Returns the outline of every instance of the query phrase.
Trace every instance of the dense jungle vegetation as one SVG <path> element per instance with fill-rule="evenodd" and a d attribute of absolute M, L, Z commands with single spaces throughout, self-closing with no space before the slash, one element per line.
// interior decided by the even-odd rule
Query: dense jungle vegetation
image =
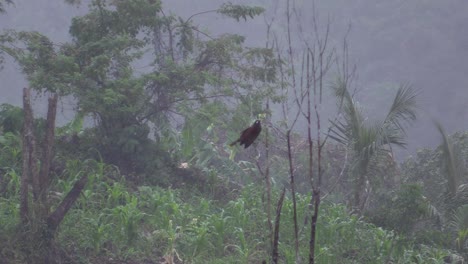
<path fill-rule="evenodd" d="M 27 79 L 28 87 L 23 90 L 23 107 L 1 104 L 0 110 L 0 263 L 407 263 L 464 263 L 468 258 L 468 177 L 466 167 L 468 156 L 468 133 L 447 134 L 439 123 L 434 123 L 440 133 L 440 146 L 434 149 L 423 149 L 400 164 L 395 160 L 393 149 L 407 145 L 406 130 L 418 117 L 418 90 L 405 84 L 393 86 L 391 97 L 382 98 L 389 107 L 381 118 L 368 118 L 364 102 L 356 101 L 355 68 L 349 63 L 347 38 L 337 39 L 329 36 L 333 28 L 328 21 L 318 19 L 320 10 L 310 10 L 312 19 L 304 21 L 293 1 L 286 0 L 275 18 L 264 16 L 268 30 L 264 47 L 247 47 L 244 36 L 227 33 L 215 35 L 193 19 L 211 13 L 248 25 L 249 20 L 265 14 L 262 7 L 224 3 L 214 9 L 184 17 L 168 12 L 160 0 L 92 0 L 87 14 L 71 18 L 70 41 L 57 43 L 40 32 L 5 30 L 0 34 L 0 54 L 2 63 L 9 59 L 15 62 Z M 257 118 L 262 124 L 262 133 L 250 148 L 228 146 Z M 59 125 L 55 115 L 65 103 L 72 102 L 73 118 Z M 46 117 L 40 117 L 33 105 L 48 99 Z M 0 12 L 14 12 L 7 9 L 14 1 L 0 0 Z M 67 0 L 69 5 L 79 5 L 81 1 Z"/>

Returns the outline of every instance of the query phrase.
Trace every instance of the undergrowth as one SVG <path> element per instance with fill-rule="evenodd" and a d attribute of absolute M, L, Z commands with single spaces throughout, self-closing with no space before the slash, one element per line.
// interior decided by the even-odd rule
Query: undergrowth
<path fill-rule="evenodd" d="M 264 207 L 262 188 L 254 184 L 246 186 L 231 201 L 208 199 L 188 185 L 182 189 L 172 189 L 150 186 L 128 188 L 123 178 L 119 180 L 112 180 L 105 176 L 109 168 L 96 166 L 90 181 L 78 202 L 65 218 L 57 235 L 56 244 L 63 256 L 62 261 L 66 263 L 260 263 L 264 260 L 268 260 L 270 247 L 266 211 Z M 416 246 L 392 232 L 362 221 L 355 216 L 349 215 L 344 205 L 324 202 L 318 226 L 318 240 L 317 263 L 441 263 L 450 252 L 426 246 Z M 0 258 L 9 263 L 24 263 L 28 250 L 20 247 L 15 241 L 19 210 L 18 197 L 19 184 L 15 178 L 15 173 L 4 174 L 3 182 L 9 184 L 9 189 L 0 200 Z M 294 263 L 294 246 L 291 199 L 286 198 L 284 202 L 280 231 L 280 255 L 282 263 Z M 54 185 L 51 197 L 63 195 L 76 177 L 79 164 L 69 163 L 67 172 Z M 297 197 L 299 217 L 302 223 L 306 223 L 309 219 L 306 213 L 311 196 L 301 195 Z M 300 254 L 305 258 L 308 253 L 308 224 L 303 224 L 300 232 Z M 277 199 L 279 193 L 274 193 L 273 198 Z"/>

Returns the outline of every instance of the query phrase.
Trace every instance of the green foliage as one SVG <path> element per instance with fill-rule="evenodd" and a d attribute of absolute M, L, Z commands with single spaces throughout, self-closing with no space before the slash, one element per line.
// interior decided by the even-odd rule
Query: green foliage
<path fill-rule="evenodd" d="M 412 157 L 403 163 L 402 168 L 405 181 L 409 183 L 416 183 L 423 187 L 424 194 L 431 205 L 432 210 L 438 218 L 437 225 L 432 228 L 433 232 L 440 230 L 446 232 L 445 236 L 437 235 L 433 239 L 421 238 L 424 241 L 439 241 L 440 245 L 452 248 L 461 253 L 466 255 L 466 205 L 468 201 L 468 192 L 466 186 L 467 178 L 465 161 L 468 156 L 468 142 L 466 133 L 456 133 L 450 136 L 446 135 L 442 127 L 438 124 L 438 128 L 442 136 L 442 141 L 440 146 L 433 150 L 425 149 L 418 151 L 416 157 Z"/>
<path fill-rule="evenodd" d="M 264 12 L 264 8 L 260 7 L 252 7 L 240 5 L 235 5 L 229 2 L 222 5 L 217 11 L 219 13 L 233 18 L 239 21 L 241 17 L 242 18 L 247 21 L 247 17 L 254 18 L 254 17 L 259 15 Z"/>
<path fill-rule="evenodd" d="M 56 135 L 60 137 L 67 136 L 71 136 L 81 134 L 84 130 L 84 117 L 82 113 L 77 113 L 77 115 L 68 123 L 63 126 L 56 129 Z"/>
<path fill-rule="evenodd" d="M 441 145 L 434 150 L 426 149 L 418 150 L 416 157 L 411 157 L 402 164 L 402 171 L 404 176 L 404 180 L 409 183 L 417 183 L 423 186 L 424 195 L 428 197 L 429 201 L 438 208 L 444 211 L 449 212 L 468 202 L 468 196 L 465 186 L 467 182 L 467 176 L 464 162 L 468 157 L 468 139 L 467 134 L 458 132 L 444 139 Z M 450 187 L 449 182 L 455 183 L 455 179 L 451 179 L 456 177 L 455 193 L 451 192 L 454 187 Z M 447 197 L 446 193 L 452 193 Z"/>
<path fill-rule="evenodd" d="M 0 123 L 2 130 L 2 132 L 6 133 L 8 132 L 15 133 L 19 133 L 22 131 L 23 121 L 23 112 L 21 108 L 8 104 L 4 104 L 0 105 Z"/>
<path fill-rule="evenodd" d="M 188 19 L 164 14 L 160 1 L 102 1 L 92 1 L 86 15 L 73 18 L 70 29 L 71 42 L 56 46 L 51 40 L 37 32 L 7 32 L 1 36 L 1 49 L 15 58 L 30 82 L 30 86 L 41 92 L 49 91 L 72 96 L 76 99 L 79 118 L 92 117 L 96 125 L 87 140 L 94 138 L 95 142 L 88 142 L 101 153 L 105 161 L 118 165 L 123 171 L 149 175 L 150 171 L 162 167 L 156 163 L 168 163 L 163 158 L 153 162 L 148 157 L 156 157 L 173 146 L 157 145 L 173 130 L 169 121 L 176 115 L 181 115 L 187 120 L 207 115 L 205 106 L 210 105 L 227 112 L 227 102 L 220 99 L 250 100 L 256 104 L 272 91 L 253 90 L 251 83 L 259 84 L 274 79 L 274 56 L 269 49 L 243 49 L 243 36 L 226 34 L 213 38 L 204 38 L 207 34 L 203 32 Z M 236 19 L 258 16 L 263 8 L 229 4 L 223 4 L 217 12 Z M 182 156 L 190 156 L 200 129 L 204 130 L 209 125 L 192 121 L 198 126 L 194 129 L 188 120 L 183 131 Z M 151 63 L 140 72 L 134 65 L 142 61 Z M 231 117 L 216 115 L 217 111 L 209 113 L 209 120 Z M 154 132 L 155 141 L 150 140 L 150 131 Z M 255 68 L 255 74 L 250 70 Z"/>
<path fill-rule="evenodd" d="M 415 229 L 415 225 L 424 217 L 429 215 L 428 208 L 428 201 L 424 198 L 421 186 L 412 184 L 414 185 L 404 185 L 392 195 L 391 194 L 387 197 L 381 200 L 377 209 L 368 213 L 372 222 L 379 226 L 405 234 L 410 235 Z"/>
<path fill-rule="evenodd" d="M 441 195 L 443 192 L 440 187 L 444 182 L 442 174 L 441 176 L 440 163 L 440 152 L 427 149 L 422 149 L 417 151 L 416 156 L 408 158 L 402 165 L 402 172 L 404 176 L 404 182 L 411 183 L 417 183 L 423 187 L 424 194 L 432 203 L 437 205 L 441 200 Z"/>
<path fill-rule="evenodd" d="M 111 257 L 116 260 L 144 261 L 146 259 L 179 259 L 192 263 L 256 263 L 268 258 L 265 228 L 266 215 L 263 208 L 262 193 L 256 185 L 245 186 L 236 198 L 223 205 L 196 195 L 187 188 L 183 196 L 181 191 L 148 186 L 141 186 L 133 190 L 127 187 L 127 183 L 114 167 L 92 160 L 82 161 L 70 160 L 59 180 L 52 185 L 51 193 L 62 196 L 81 173 L 89 173 L 90 180 L 77 204 L 65 218 L 58 233 L 57 244 L 79 263 L 92 262 Z M 370 263 L 390 261 L 397 263 L 407 263 L 416 258 L 421 263 L 437 263 L 450 252 L 428 247 L 416 248 L 395 234 L 376 227 L 348 214 L 345 207 L 340 205 L 324 204 L 324 213 L 318 229 L 319 244 L 317 260 L 323 263 Z M 12 192 L 7 194 L 7 199 L 0 198 L 0 216 L 2 220 L 0 227 L 0 233 L 4 239 L 0 242 L 2 246 L 1 257 L 10 261 L 20 260 L 22 255 L 15 247 L 14 223 L 18 220 L 18 192 Z M 292 221 L 289 217 L 283 217 L 283 224 L 280 230 L 281 241 L 280 248 L 280 256 L 285 260 L 294 256 L 293 242 Z M 299 217 L 306 217 L 310 197 L 299 195 L 298 200 Z M 306 256 L 308 251 L 307 242 L 308 225 L 303 225 L 301 233 L 301 255 Z M 292 210 L 292 200 L 285 199 L 283 215 L 290 215 Z M 275 190 L 273 200 L 279 195 Z M 52 197 L 52 201 L 61 201 Z"/>
<path fill-rule="evenodd" d="M 19 135 L 11 132 L 8 132 L 0 135 L 0 147 L 1 151 L 0 156 L 0 164 L 1 168 L 5 168 L 17 170 L 21 170 L 21 160 L 22 162 L 21 155 L 21 139 Z"/>
<path fill-rule="evenodd" d="M 452 227 L 456 234 L 456 238 L 455 241 L 457 249 L 463 252 L 468 252 L 468 248 L 467 244 L 468 238 L 468 205 L 465 204 L 465 205 L 458 207 L 456 211 L 452 214 L 452 219 L 450 222 L 451 227 Z"/>
<path fill-rule="evenodd" d="M 72 85 L 76 80 L 77 76 L 77 66 L 70 57 L 61 50 L 56 50 L 56 45 L 48 38 L 38 32 L 17 32 L 10 30 L 1 35 L 0 50 L 7 53 L 15 59 L 19 64 L 23 72 L 26 76 L 31 86 L 40 92 L 50 91 L 62 94 L 68 94 Z"/>

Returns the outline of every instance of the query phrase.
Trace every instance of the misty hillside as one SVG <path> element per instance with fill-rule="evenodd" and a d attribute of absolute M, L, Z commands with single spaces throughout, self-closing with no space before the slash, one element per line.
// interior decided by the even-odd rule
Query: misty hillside
<path fill-rule="evenodd" d="M 251 263 L 412 264 L 468 263 L 468 164 L 467 83 L 468 31 L 466 24 L 468 1 L 282 0 L 225 1 L 205 0 L 0 0 L 0 203 L 0 263 L 76 264 L 87 263 L 114 264 Z"/>
<path fill-rule="evenodd" d="M 407 155 L 422 147 L 434 147 L 439 138 L 432 122 L 433 118 L 440 120 L 449 133 L 466 130 L 467 126 L 463 120 L 467 120 L 466 103 L 468 99 L 467 86 L 465 79 L 468 53 L 468 30 L 465 25 L 468 6 L 467 1 L 418 1 L 414 2 L 400 1 L 351 1 L 328 0 L 316 2 L 316 7 L 321 18 L 330 17 L 332 24 L 332 35 L 338 39 L 344 36 L 349 26 L 352 26 L 348 36 L 351 62 L 357 66 L 357 85 L 359 89 L 358 98 L 365 102 L 370 113 L 379 112 L 382 102 L 379 97 L 391 96 L 393 87 L 399 83 L 408 83 L 420 90 L 419 100 L 421 109 L 419 121 L 409 130 L 410 144 L 407 151 L 402 151 L 401 155 Z M 74 7 L 61 2 L 55 3 L 40 0 L 32 2 L 19 0 L 12 6 L 6 6 L 9 12 L 0 16 L 0 28 L 13 28 L 19 30 L 36 30 L 42 32 L 57 42 L 62 42 L 69 38 L 68 29 L 71 17 L 85 13 L 87 1 L 83 1 L 81 7 Z M 196 20 L 210 32 L 217 34 L 228 32 L 245 35 L 247 45 L 265 45 L 266 27 L 264 18 L 260 17 L 248 22 L 237 23 L 225 20 L 215 14 L 210 14 Z M 10 61 L 0 73 L 2 81 L 2 102 L 20 103 L 21 90 L 25 82 L 17 67 Z M 168 11 L 187 17 L 194 13 L 212 8 L 219 1 L 200 0 L 195 1 L 173 0 L 163 4 Z M 266 8 L 266 18 L 282 13 L 281 7 L 271 1 L 238 1 L 235 3 L 256 4 Z M 312 5 L 305 2 L 297 5 L 306 17 L 308 10 L 312 10 Z"/>

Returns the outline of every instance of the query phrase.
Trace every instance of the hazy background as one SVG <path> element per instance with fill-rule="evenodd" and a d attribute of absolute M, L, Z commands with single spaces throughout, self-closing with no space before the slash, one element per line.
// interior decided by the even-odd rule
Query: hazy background
<path fill-rule="evenodd" d="M 449 134 L 459 131 L 468 130 L 468 91 L 467 87 L 468 59 L 468 0 L 418 0 L 414 1 L 392 0 L 316 0 L 316 7 L 320 17 L 325 18 L 329 16 L 332 22 L 332 38 L 338 41 L 351 24 L 351 30 L 348 36 L 351 62 L 357 65 L 357 77 L 355 85 L 360 89 L 357 98 L 371 116 L 387 111 L 388 101 L 393 98 L 395 88 L 401 83 L 408 83 L 420 90 L 419 102 L 420 108 L 418 122 L 408 131 L 410 145 L 407 150 L 398 152 L 399 160 L 423 147 L 434 147 L 440 143 L 440 137 L 432 123 L 432 118 L 439 120 L 445 127 Z M 83 1 L 80 7 L 71 6 L 60 0 L 53 1 L 39 0 L 14 0 L 15 4 L 6 6 L 7 13 L 0 15 L 0 29 L 35 30 L 47 35 L 55 42 L 65 42 L 68 38 L 68 30 L 72 17 L 86 13 L 88 1 Z M 264 46 L 266 39 L 265 17 L 261 17 L 245 22 L 235 22 L 215 14 L 207 14 L 196 18 L 196 22 L 213 34 L 236 33 L 247 37 L 246 44 L 250 46 Z M 0 103 L 21 104 L 21 92 L 26 83 L 18 66 L 8 59 L 5 67 L 0 73 Z M 199 12 L 216 9 L 224 1 L 216 0 L 169 0 L 163 2 L 164 10 L 186 17 Z M 286 1 L 257 0 L 253 1 L 230 1 L 235 4 L 241 3 L 263 6 L 267 11 L 265 15 L 267 19 L 275 15 L 281 15 Z M 305 17 L 312 14 L 311 1 L 296 1 L 296 6 Z M 64 120 L 70 107 L 65 99 L 62 103 L 63 111 L 57 115 Z M 39 109 L 46 108 L 38 105 Z"/>

